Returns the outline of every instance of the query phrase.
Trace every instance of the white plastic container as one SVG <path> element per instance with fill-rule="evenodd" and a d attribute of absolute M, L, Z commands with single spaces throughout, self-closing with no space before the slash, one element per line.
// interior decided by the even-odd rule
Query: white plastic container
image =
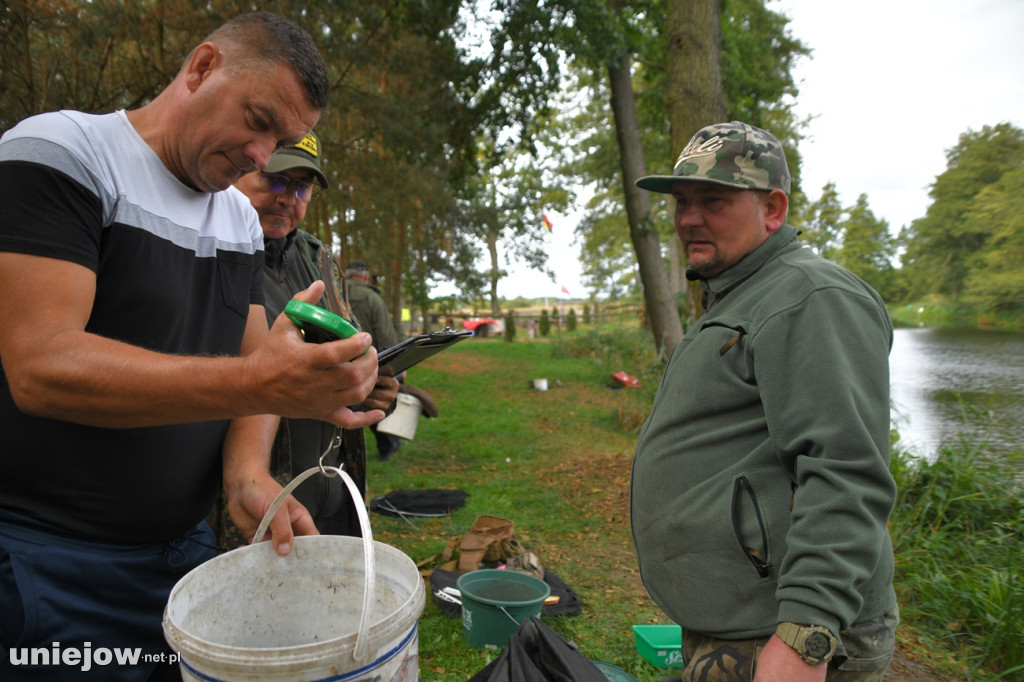
<path fill-rule="evenodd" d="M 279 557 L 269 541 L 232 550 L 190 571 L 173 588 L 163 617 L 164 636 L 179 659 L 183 680 L 240 680 L 264 682 L 386 680 L 413 682 L 418 680 L 418 621 L 425 604 L 425 586 L 414 561 L 398 549 L 371 539 L 366 509 L 358 504 L 364 538 L 337 536 L 298 536 L 289 556 Z M 369 615 L 363 619 L 364 603 L 369 605 Z"/>
<path fill-rule="evenodd" d="M 399 392 L 397 398 L 397 405 L 395 411 L 377 424 L 378 431 L 399 437 L 406 440 L 413 441 L 422 409 L 422 403 L 417 397 Z"/>

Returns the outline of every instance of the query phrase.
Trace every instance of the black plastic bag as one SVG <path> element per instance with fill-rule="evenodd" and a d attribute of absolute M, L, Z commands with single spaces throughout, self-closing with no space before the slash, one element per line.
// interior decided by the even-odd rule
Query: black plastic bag
<path fill-rule="evenodd" d="M 607 682 L 607 676 L 575 647 L 536 617 L 531 617 L 522 622 L 499 657 L 493 661 L 471 678 L 470 682 Z"/>

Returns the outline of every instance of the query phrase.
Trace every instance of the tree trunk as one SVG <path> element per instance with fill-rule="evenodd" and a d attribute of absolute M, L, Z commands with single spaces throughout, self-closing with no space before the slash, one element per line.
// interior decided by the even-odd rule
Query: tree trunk
<path fill-rule="evenodd" d="M 501 273 L 499 263 L 497 245 L 498 233 L 497 229 L 488 229 L 486 236 L 487 246 L 491 265 L 489 279 L 490 284 L 489 293 L 491 314 L 494 318 L 500 316 L 500 308 L 497 288 Z"/>
<path fill-rule="evenodd" d="M 727 113 L 721 77 L 720 54 L 720 13 L 719 0 L 691 0 L 686 2 L 667 2 L 666 34 L 667 38 L 666 71 L 667 78 L 664 98 L 666 102 L 670 124 L 670 139 L 674 158 L 697 131 L 704 126 L 722 121 Z M 692 319 L 700 315 L 701 288 L 696 281 L 689 285 L 688 317 Z"/>
<path fill-rule="evenodd" d="M 628 52 L 624 52 L 617 65 L 608 67 L 611 95 L 611 107 L 613 112 L 620 155 L 625 202 L 631 237 L 637 257 L 640 277 L 643 287 L 645 304 L 656 347 L 668 354 L 682 338 L 682 328 L 670 284 L 665 269 L 658 232 L 651 225 L 651 201 L 647 192 L 636 187 L 634 182 L 646 173 L 631 79 L 631 59 Z"/>

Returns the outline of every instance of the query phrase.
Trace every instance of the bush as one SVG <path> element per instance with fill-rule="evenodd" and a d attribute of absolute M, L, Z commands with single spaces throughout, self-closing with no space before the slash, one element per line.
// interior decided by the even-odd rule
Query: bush
<path fill-rule="evenodd" d="M 542 337 L 546 337 L 549 335 L 551 327 L 551 321 L 546 310 L 542 310 L 539 325 L 539 332 Z"/>
<path fill-rule="evenodd" d="M 576 330 L 577 326 L 577 319 L 576 314 L 574 308 L 570 308 L 570 309 L 567 315 L 566 323 L 566 327 L 567 331 L 571 332 Z"/>

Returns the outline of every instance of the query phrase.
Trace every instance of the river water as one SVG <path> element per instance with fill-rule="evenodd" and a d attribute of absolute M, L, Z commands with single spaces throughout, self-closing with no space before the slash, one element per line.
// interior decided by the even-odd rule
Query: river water
<path fill-rule="evenodd" d="M 957 444 L 962 436 L 972 442 L 982 439 L 987 441 L 986 451 L 1001 457 L 1024 450 L 1024 334 L 945 328 L 902 328 L 896 330 L 890 358 L 893 421 L 901 436 L 898 448 L 934 459 L 942 444 Z"/>

